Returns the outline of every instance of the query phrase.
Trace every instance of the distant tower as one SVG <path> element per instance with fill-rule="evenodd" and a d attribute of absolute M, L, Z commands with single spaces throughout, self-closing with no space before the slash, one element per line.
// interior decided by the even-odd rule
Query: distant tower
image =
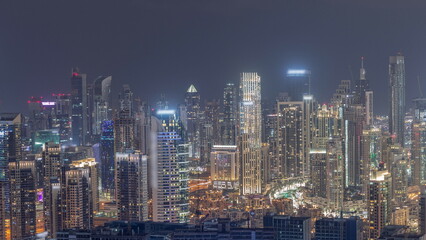
<path fill-rule="evenodd" d="M 93 86 L 93 102 L 90 104 L 93 104 L 92 108 L 93 112 L 91 113 L 93 117 L 92 124 L 92 131 L 94 135 L 99 136 L 101 135 L 101 125 L 103 121 L 110 120 L 112 119 L 111 86 L 112 76 L 100 76 L 94 81 Z"/>
<path fill-rule="evenodd" d="M 223 101 L 223 115 L 222 140 L 222 144 L 229 145 L 236 145 L 237 125 L 238 104 L 237 103 L 238 95 L 236 86 L 232 83 L 227 83 L 224 90 Z"/>
<path fill-rule="evenodd" d="M 201 109 L 200 102 L 200 95 L 194 85 L 191 85 L 188 89 L 185 95 L 186 117 L 186 122 L 187 130 L 186 128 L 188 142 L 190 145 L 190 157 L 195 158 L 200 158 L 200 118 L 200 113 Z"/>
<path fill-rule="evenodd" d="M 242 194 L 260 194 L 262 190 L 261 167 L 262 169 L 261 158 L 261 128 L 262 115 L 261 108 L 261 78 L 257 73 L 249 72 L 245 72 L 240 74 L 240 108 L 239 119 L 240 131 L 239 135 L 241 140 L 239 144 L 240 148 L 239 148 L 241 163 Z"/>
<path fill-rule="evenodd" d="M 71 111 L 72 115 L 71 119 L 72 129 L 72 143 L 77 146 L 85 145 L 86 144 L 88 116 L 87 109 L 88 108 L 87 101 L 87 91 L 86 74 L 81 74 L 77 68 L 72 69 L 71 84 Z"/>
<path fill-rule="evenodd" d="M 124 221 L 148 221 L 148 190 L 147 179 L 148 173 L 147 156 L 135 151 L 129 150 L 124 153 L 116 153 L 115 159 L 116 173 L 116 187 L 117 197 L 116 197 L 118 209 L 118 219 Z"/>
<path fill-rule="evenodd" d="M 291 101 L 302 101 L 303 99 L 303 95 L 308 94 L 309 96 L 310 92 L 310 85 L 311 73 L 309 70 L 303 69 L 288 69 L 286 77 L 287 75 L 286 81 L 287 79 L 288 94 L 289 96 Z"/>
<path fill-rule="evenodd" d="M 391 56 L 389 60 L 389 90 L 390 88 L 389 99 L 390 104 L 389 123 L 389 127 L 390 133 L 396 136 L 395 141 L 403 146 L 404 146 L 404 129 L 405 107 L 405 69 L 404 56 L 400 55 L 395 56 Z"/>
<path fill-rule="evenodd" d="M 128 85 L 124 85 L 121 93 L 120 94 L 120 109 L 117 115 L 114 119 L 114 144 L 115 152 L 124 152 L 129 149 L 134 150 L 139 150 L 137 133 L 135 115 L 134 117 L 133 97 L 133 93 Z"/>
<path fill-rule="evenodd" d="M 115 169 L 114 160 L 114 125 L 113 121 L 103 121 L 101 127 L 100 151 L 101 159 L 101 175 L 102 189 L 104 192 L 108 192 L 112 193 L 114 186 Z"/>

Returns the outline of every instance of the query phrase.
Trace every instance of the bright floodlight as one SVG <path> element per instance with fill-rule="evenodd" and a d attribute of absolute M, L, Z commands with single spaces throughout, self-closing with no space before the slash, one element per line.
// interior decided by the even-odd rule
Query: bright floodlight
<path fill-rule="evenodd" d="M 170 115 L 175 114 L 175 110 L 158 110 L 157 113 L 157 115 Z"/>
<path fill-rule="evenodd" d="M 287 75 L 292 76 L 298 76 L 305 75 L 309 73 L 309 71 L 305 69 L 290 69 L 287 71 Z"/>

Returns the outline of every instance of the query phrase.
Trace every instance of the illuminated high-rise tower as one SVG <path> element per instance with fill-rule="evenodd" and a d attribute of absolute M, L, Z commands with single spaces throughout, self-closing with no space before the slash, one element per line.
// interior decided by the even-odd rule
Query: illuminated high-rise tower
<path fill-rule="evenodd" d="M 239 149 L 241 161 L 241 180 L 242 194 L 257 194 L 261 193 L 261 186 L 262 182 L 261 177 L 261 128 L 262 130 L 261 123 L 262 118 L 261 111 L 261 78 L 257 73 L 251 72 L 245 72 L 240 74 L 240 104 L 239 123 L 240 131 L 239 136 L 240 138 Z"/>
<path fill-rule="evenodd" d="M 390 133 L 396 136 L 396 142 L 404 146 L 404 128 L 405 106 L 405 68 L 404 57 L 400 54 L 396 56 L 391 56 L 389 59 L 389 100 L 390 104 L 389 123 L 389 129 Z"/>
<path fill-rule="evenodd" d="M 100 151 L 101 163 L 101 174 L 102 190 L 105 192 L 111 192 L 114 188 L 115 165 L 114 164 L 114 125 L 113 121 L 103 121 L 101 127 Z"/>
<path fill-rule="evenodd" d="M 54 238 L 57 231 L 61 229 L 62 223 L 62 212 L 61 210 L 62 200 L 60 192 L 61 168 L 61 150 L 60 145 L 50 142 L 49 143 L 45 143 L 43 152 L 42 153 L 43 175 L 43 182 L 44 190 L 43 194 L 44 196 L 43 202 L 44 208 L 44 217 L 46 229 L 50 237 Z"/>
<path fill-rule="evenodd" d="M 87 130 L 87 120 L 88 122 L 87 113 L 87 91 L 86 74 L 81 74 L 77 68 L 72 69 L 71 84 L 71 114 L 72 142 L 75 145 L 85 145 L 86 141 Z"/>
<path fill-rule="evenodd" d="M 151 151 L 152 160 L 150 169 L 152 178 L 151 183 L 153 198 L 153 221 L 166 222 L 183 223 L 188 222 L 189 212 L 188 185 L 188 168 L 189 146 L 184 140 L 184 130 L 180 121 L 177 117 L 175 110 L 164 109 L 157 111 L 157 118 L 154 124 L 157 128 L 153 128 L 152 138 L 157 140 L 152 142 Z"/>
<path fill-rule="evenodd" d="M 186 128 L 188 143 L 190 146 L 190 157 L 195 158 L 200 158 L 200 113 L 201 109 L 200 102 L 200 95 L 194 85 L 191 85 L 188 89 L 185 95 L 186 117 L 186 124 L 184 124 Z"/>
<path fill-rule="evenodd" d="M 385 226 L 387 222 L 388 215 L 388 206 L 389 202 L 391 179 L 390 174 L 386 171 L 379 171 L 377 172 L 373 172 L 370 181 L 369 185 L 368 202 L 368 211 L 369 233 L 369 239 L 377 239 Z"/>
<path fill-rule="evenodd" d="M 36 183 L 35 166 L 34 161 L 17 161 L 13 162 L 9 162 L 10 190 L 11 214 L 11 239 L 29 239 L 35 235 L 36 231 L 36 209 L 35 205 L 36 197 Z"/>

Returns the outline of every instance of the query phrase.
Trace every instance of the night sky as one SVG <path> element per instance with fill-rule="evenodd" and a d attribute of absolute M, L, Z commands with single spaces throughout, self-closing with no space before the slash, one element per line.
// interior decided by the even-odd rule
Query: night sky
<path fill-rule="evenodd" d="M 411 98 L 419 96 L 417 75 L 420 75 L 423 91 L 426 96 L 426 1 L 422 0 L 309 0 L 278 1 L 270 0 L 201 0 L 103 1 L 86 0 L 60 1 L 27 1 L 1 0 L 0 8 L 0 112 L 26 111 L 26 100 L 31 96 L 47 96 L 53 93 L 69 93 L 71 68 L 77 66 L 87 74 L 90 82 L 100 75 L 113 75 L 114 95 L 123 84 L 130 84 L 136 95 L 153 103 L 164 92 L 173 104 L 183 101 L 184 93 L 191 83 L 195 84 L 203 99 L 220 98 L 226 81 L 238 83 L 240 71 L 257 71 L 262 77 L 263 98 L 274 99 L 278 91 L 284 91 L 284 74 L 286 69 L 292 67 L 312 69 L 312 93 L 322 102 L 328 102 L 341 79 L 355 79 L 359 77 L 360 57 L 364 55 L 367 76 L 375 93 L 375 113 L 386 114 L 388 110 L 388 57 L 402 51 L 406 58 L 407 103 L 411 103 Z"/>

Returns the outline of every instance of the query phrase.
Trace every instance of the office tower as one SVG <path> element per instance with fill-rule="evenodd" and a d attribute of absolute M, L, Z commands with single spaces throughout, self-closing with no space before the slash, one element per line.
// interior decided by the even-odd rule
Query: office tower
<path fill-rule="evenodd" d="M 273 216 L 269 216 L 265 218 L 272 218 L 272 223 L 264 223 L 265 227 L 272 227 L 275 233 L 275 239 L 280 240 L 311 240 L 311 219 L 308 217 L 295 217 L 283 215 L 277 215 Z M 268 222 L 271 220 L 267 220 Z"/>
<path fill-rule="evenodd" d="M 47 130 L 39 130 L 33 133 L 32 146 L 32 152 L 35 153 L 40 153 L 45 143 L 50 142 L 52 142 L 58 144 L 60 143 L 60 137 L 59 133 L 57 129 L 49 129 Z"/>
<path fill-rule="evenodd" d="M 35 205 L 36 199 L 36 181 L 34 161 L 19 161 L 9 162 L 10 191 L 11 213 L 11 239 L 24 239 L 34 237 L 36 230 L 36 210 Z"/>
<path fill-rule="evenodd" d="M 404 56 L 399 54 L 396 56 L 391 56 L 389 59 L 389 100 L 390 104 L 389 123 L 389 129 L 390 133 L 396 136 L 396 142 L 401 144 L 401 146 L 404 146 L 404 128 L 405 106 L 405 69 Z"/>
<path fill-rule="evenodd" d="M 390 184 L 391 178 L 389 172 L 385 171 L 376 171 L 378 172 L 373 172 L 370 180 L 368 198 L 368 213 L 369 231 L 369 235 L 368 239 L 377 239 L 387 222 L 388 217 L 388 204 L 390 204 L 389 199 L 390 191 L 389 193 L 391 182 Z"/>
<path fill-rule="evenodd" d="M 364 109 L 362 105 L 356 104 L 351 104 L 344 107 L 344 111 L 343 115 L 344 119 L 345 153 L 345 159 L 347 168 L 346 171 L 346 182 L 347 186 L 358 187 L 362 187 L 361 176 L 362 176 L 361 147 L 361 139 L 362 133 L 364 126 L 364 121 L 365 117 L 364 113 Z"/>
<path fill-rule="evenodd" d="M 201 112 L 200 99 L 200 95 L 193 84 L 188 89 L 185 95 L 186 117 L 186 124 L 187 140 L 190 145 L 190 158 L 200 158 L 200 145 L 199 147 L 200 141 L 200 122 L 199 120 Z"/>
<path fill-rule="evenodd" d="M 424 121 L 418 122 L 420 121 L 414 121 L 412 127 L 412 138 L 411 143 L 412 141 L 411 152 L 411 159 L 413 163 L 412 176 L 413 185 L 419 185 L 424 183 L 426 179 L 426 122 Z"/>
<path fill-rule="evenodd" d="M 211 149 L 214 144 L 218 144 L 220 141 L 220 124 L 219 120 L 220 116 L 220 106 L 219 101 L 216 100 L 206 101 L 204 111 L 203 117 L 204 116 L 200 122 L 200 165 L 203 166 L 209 162 L 210 153 Z"/>
<path fill-rule="evenodd" d="M 309 70 L 303 69 L 289 69 L 287 72 L 286 79 L 287 87 L 288 91 L 287 91 L 291 101 L 302 101 L 303 99 L 303 95 L 308 94 L 310 94 L 310 83 L 311 73 Z"/>
<path fill-rule="evenodd" d="M 71 84 L 71 123 L 72 133 L 71 135 L 72 139 L 72 143 L 77 146 L 84 145 L 86 144 L 87 126 L 87 120 L 88 122 L 87 113 L 87 91 L 86 74 L 81 74 L 77 68 L 72 69 Z"/>
<path fill-rule="evenodd" d="M 114 152 L 114 125 L 113 121 L 108 120 L 102 122 L 101 129 L 100 149 L 101 167 L 101 176 L 102 190 L 105 192 L 111 192 L 114 188 L 115 183 L 114 180 L 115 173 Z"/>
<path fill-rule="evenodd" d="M 73 162 L 69 164 L 69 166 L 71 170 L 76 169 L 88 169 L 88 176 L 85 176 L 88 182 L 88 190 L 90 194 L 89 197 L 89 208 L 91 217 L 93 217 L 93 212 L 99 210 L 99 164 L 97 163 L 95 158 L 86 158 L 81 160 L 73 161 Z"/>
<path fill-rule="evenodd" d="M 92 95 L 93 99 L 92 106 L 92 124 L 91 128 L 94 135 L 100 136 L 102 132 L 101 125 L 104 121 L 111 120 L 112 118 L 112 113 L 111 86 L 112 76 L 100 76 L 94 80 L 93 85 L 93 91 Z"/>
<path fill-rule="evenodd" d="M 362 229 L 362 220 L 358 217 L 351 217 L 349 218 L 324 218 L 320 219 L 315 222 L 315 240 L 363 240 Z"/>
<path fill-rule="evenodd" d="M 277 102 L 277 127 L 276 131 L 277 137 L 277 155 L 280 163 L 281 173 L 285 178 L 303 176 L 304 170 L 308 166 L 304 166 L 304 157 L 305 153 L 304 142 L 304 106 L 303 102 Z"/>
<path fill-rule="evenodd" d="M 341 106 L 347 103 L 347 99 L 350 93 L 351 84 L 350 80 L 341 80 L 340 84 L 339 85 L 331 100 L 331 104 Z"/>
<path fill-rule="evenodd" d="M 262 119 L 261 104 L 261 77 L 256 73 L 245 72 L 240 74 L 240 93 L 239 134 L 240 139 L 239 146 L 239 150 L 241 161 L 241 186 L 242 194 L 257 194 L 261 193 L 261 187 L 262 183 L 261 176 L 261 123 Z"/>
<path fill-rule="evenodd" d="M 342 137 L 334 137 L 329 139 L 326 145 L 326 152 L 327 156 L 326 161 L 326 181 L 327 185 L 326 190 L 326 196 L 329 202 L 330 208 L 340 211 L 343 207 L 345 183 L 344 148 L 343 144 L 344 144 Z"/>
<path fill-rule="evenodd" d="M 303 97 L 303 149 L 304 153 L 303 158 L 303 163 L 302 176 L 310 176 L 310 172 L 311 168 L 309 166 L 311 165 L 310 160 L 311 160 L 310 155 L 310 150 L 313 148 L 325 148 L 325 146 L 313 146 L 313 142 L 315 138 L 316 129 L 315 128 L 315 114 L 317 109 L 317 105 L 313 95 L 309 95 L 305 94 Z"/>
<path fill-rule="evenodd" d="M 237 146 L 233 145 L 214 145 L 210 154 L 210 166 L 211 178 L 213 182 L 213 188 L 222 189 L 227 189 L 234 190 L 238 189 L 239 172 L 238 171 L 238 151 Z"/>
<path fill-rule="evenodd" d="M 51 94 L 54 98 L 55 105 L 55 109 L 53 121 L 53 126 L 51 127 L 58 129 L 60 137 L 60 143 L 63 144 L 70 144 L 71 132 L 71 96 L 70 94 Z"/>
<path fill-rule="evenodd" d="M 45 109 L 45 105 L 43 105 L 43 97 L 32 97 L 27 101 L 28 105 L 29 115 L 28 124 L 31 132 L 37 131 L 40 130 L 49 129 L 51 126 L 51 116 L 52 112 L 48 111 L 48 109 Z"/>
<path fill-rule="evenodd" d="M 116 153 L 115 157 L 116 175 L 116 197 L 118 212 L 118 219 L 125 221 L 148 221 L 148 173 L 147 156 L 137 151 L 128 150 L 126 153 Z"/>
<path fill-rule="evenodd" d="M 368 192 L 368 189 L 370 174 L 371 171 L 375 171 L 382 170 L 382 134 L 380 128 L 371 128 L 367 130 L 363 130 L 363 133 L 361 137 L 360 155 L 361 157 L 360 164 L 361 162 L 360 171 L 360 181 L 362 188 L 362 194 L 366 196 Z"/>
<path fill-rule="evenodd" d="M 407 170 L 408 162 L 405 158 L 404 153 L 402 148 L 398 146 L 391 154 L 391 158 L 390 160 L 392 163 L 391 169 L 392 183 L 391 190 L 392 204 L 392 208 L 398 206 L 398 207 L 404 204 L 407 197 L 408 179 L 408 175 Z"/>
<path fill-rule="evenodd" d="M 133 93 L 128 85 L 124 85 L 119 97 L 120 105 L 120 109 L 115 118 L 114 119 L 114 152 L 124 152 L 128 149 L 137 150 L 139 149 L 135 115 Z"/>
<path fill-rule="evenodd" d="M 10 209 L 10 201 L 9 203 L 10 196 L 8 179 L 9 177 L 8 170 L 9 172 L 8 166 L 9 162 L 16 162 L 21 160 L 22 156 L 22 152 L 21 148 L 22 144 L 21 134 L 22 116 L 21 114 L 11 113 L 1 113 L 0 116 L 0 239 L 4 239 L 6 230 L 5 222 L 7 217 L 7 213 Z"/>
<path fill-rule="evenodd" d="M 54 237 L 57 231 L 61 228 L 62 224 L 62 215 L 61 206 L 62 206 L 60 190 L 61 168 L 62 167 L 61 154 L 61 148 L 59 144 L 51 142 L 46 142 L 43 148 L 42 156 L 43 193 L 44 217 L 46 229 L 49 237 Z"/>
<path fill-rule="evenodd" d="M 327 197 L 327 153 L 325 148 L 321 149 L 310 149 L 310 166 L 311 168 L 310 175 L 312 187 L 312 192 L 313 196 L 325 198 Z"/>
<path fill-rule="evenodd" d="M 153 197 L 153 221 L 164 222 L 184 223 L 188 222 L 189 212 L 188 185 L 188 169 L 189 145 L 185 143 L 184 138 L 182 124 L 176 115 L 175 110 L 158 110 L 156 122 L 154 124 L 157 128 L 153 128 L 152 137 L 157 140 L 152 142 L 152 149 L 151 151 L 152 159 L 150 171 L 153 171 L 151 184 Z"/>
<path fill-rule="evenodd" d="M 238 95 L 236 86 L 232 83 L 227 83 L 223 95 L 223 102 L 222 106 L 223 110 L 222 135 L 222 144 L 227 145 L 236 145 L 237 128 L 238 100 Z"/>
<path fill-rule="evenodd" d="M 322 104 L 324 105 L 318 107 L 317 111 L 315 112 L 315 116 L 313 119 L 314 131 L 312 138 L 312 147 L 318 149 L 325 148 L 328 140 L 330 139 L 330 137 L 334 135 L 333 131 L 334 125 L 334 120 L 333 109 L 328 107 L 326 104 Z"/>

